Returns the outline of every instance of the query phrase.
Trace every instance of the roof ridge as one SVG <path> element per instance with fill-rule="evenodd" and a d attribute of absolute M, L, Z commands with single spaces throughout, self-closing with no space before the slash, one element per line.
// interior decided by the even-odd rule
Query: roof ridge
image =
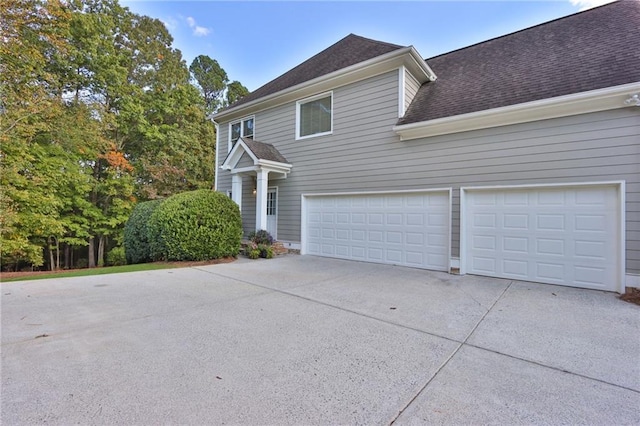
<path fill-rule="evenodd" d="M 522 29 L 508 33 L 485 40 L 447 52 L 436 55 L 428 58 L 424 58 L 425 61 L 433 60 L 440 57 L 468 49 L 500 39 L 512 36 L 513 35 L 527 31 L 556 22 L 563 20 L 568 19 L 600 9 L 605 8 L 624 1 L 634 2 L 638 2 L 638 0 L 617 0 L 612 2 L 588 9 L 580 11 L 564 16 L 547 21 Z"/>
<path fill-rule="evenodd" d="M 350 36 L 356 37 L 367 41 L 372 42 L 383 45 L 400 49 L 400 48 L 409 47 L 407 46 L 397 45 L 397 44 L 369 38 L 353 33 L 350 33 L 350 34 L 342 39 L 343 40 Z"/>
<path fill-rule="evenodd" d="M 404 46 L 402 46 L 371 39 L 351 33 L 337 41 L 328 47 L 319 52 L 305 60 L 301 63 L 294 67 L 272 80 L 259 87 L 256 91 L 262 87 L 283 76 L 297 69 L 302 67 L 306 64 L 311 61 L 315 58 L 323 54 L 337 45 L 345 41 L 350 38 L 357 38 L 382 45 L 383 45 L 400 49 Z"/>
<path fill-rule="evenodd" d="M 351 33 L 289 70 L 259 87 L 222 111 L 230 109 L 294 86 L 331 73 L 350 66 L 385 54 L 403 48 L 402 46 L 370 39 Z"/>

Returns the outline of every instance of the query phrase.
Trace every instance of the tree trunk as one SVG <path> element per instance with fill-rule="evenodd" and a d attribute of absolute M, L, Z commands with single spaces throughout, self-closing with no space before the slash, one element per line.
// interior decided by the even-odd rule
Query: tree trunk
<path fill-rule="evenodd" d="M 60 268 L 60 245 L 59 240 L 60 239 L 56 238 L 56 270 L 59 270 Z"/>
<path fill-rule="evenodd" d="M 88 252 L 88 267 L 91 268 L 95 268 L 96 266 L 95 256 L 94 237 L 89 237 Z"/>
<path fill-rule="evenodd" d="M 55 266 L 53 253 L 52 246 L 52 241 L 51 237 L 50 237 L 47 242 L 47 249 L 49 260 L 49 270 L 53 271 L 54 269 L 55 271 Z"/>
<path fill-rule="evenodd" d="M 70 269 L 70 246 L 67 244 L 65 244 L 64 247 L 64 269 Z"/>
<path fill-rule="evenodd" d="M 105 239 L 104 235 L 99 237 L 98 250 L 98 266 L 100 267 L 104 266 L 104 253 Z"/>

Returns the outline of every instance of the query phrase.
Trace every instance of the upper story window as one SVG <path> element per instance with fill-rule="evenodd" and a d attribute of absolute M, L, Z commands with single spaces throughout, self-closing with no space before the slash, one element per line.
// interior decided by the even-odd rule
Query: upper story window
<path fill-rule="evenodd" d="M 231 150 L 240 137 L 254 137 L 254 117 L 248 117 L 241 120 L 234 122 L 230 123 L 229 139 L 229 151 Z"/>
<path fill-rule="evenodd" d="M 329 92 L 299 101 L 296 106 L 296 138 L 298 139 L 307 137 L 324 135 L 332 133 L 333 109 L 333 93 Z"/>

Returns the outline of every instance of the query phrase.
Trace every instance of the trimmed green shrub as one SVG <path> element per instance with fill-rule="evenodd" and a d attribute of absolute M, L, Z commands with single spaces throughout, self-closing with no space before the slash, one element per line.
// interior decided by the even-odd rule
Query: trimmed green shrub
<path fill-rule="evenodd" d="M 239 208 L 230 198 L 219 192 L 204 189 L 177 194 L 165 200 L 152 214 L 148 224 L 150 246 L 152 259 L 178 261 L 187 260 L 194 261 L 214 259 L 229 256 L 237 256 L 240 249 L 242 233 L 242 223 Z"/>
<path fill-rule="evenodd" d="M 163 200 L 154 200 L 150 201 L 138 203 L 133 210 L 124 228 L 124 248 L 126 256 L 126 262 L 129 264 L 143 263 L 152 261 L 151 250 L 149 238 L 148 223 L 152 214 L 161 204 Z"/>
<path fill-rule="evenodd" d="M 122 246 L 117 246 L 112 249 L 107 253 L 106 258 L 106 262 L 107 266 L 121 266 L 127 264 L 125 252 L 125 248 Z"/>

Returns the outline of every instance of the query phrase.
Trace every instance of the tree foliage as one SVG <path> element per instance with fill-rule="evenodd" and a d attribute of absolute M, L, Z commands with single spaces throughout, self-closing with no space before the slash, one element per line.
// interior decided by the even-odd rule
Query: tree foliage
<path fill-rule="evenodd" d="M 222 95 L 227 86 L 229 80 L 227 74 L 217 61 L 205 55 L 200 55 L 194 59 L 189 68 L 193 76 L 201 90 L 204 98 L 208 112 L 214 112 L 221 104 Z"/>
<path fill-rule="evenodd" d="M 203 97 L 205 102 L 206 111 L 210 114 L 222 108 L 229 106 L 249 93 L 248 89 L 238 81 L 229 82 L 227 74 L 217 61 L 205 55 L 200 55 L 194 59 L 189 68 L 193 78 Z"/>
<path fill-rule="evenodd" d="M 137 200 L 161 198 L 183 191 L 210 187 L 213 179 L 215 129 L 209 119 L 206 98 L 191 84 L 189 71 L 180 51 L 172 47 L 173 39 L 160 20 L 133 13 L 115 0 L 3 0 L 0 24 L 0 181 L 2 188 L 0 195 L 0 254 L 3 268 L 46 264 L 53 269 L 71 265 L 74 249 L 85 247 L 88 266 L 102 265 L 109 247 L 122 242 L 124 225 Z M 226 91 L 226 74 L 219 66 L 217 72 L 223 76 Z"/>
<path fill-rule="evenodd" d="M 150 241 L 148 237 L 149 233 L 148 226 L 150 218 L 153 213 L 161 204 L 162 200 L 152 200 L 150 201 L 138 203 L 132 212 L 124 228 L 124 246 L 127 263 L 132 264 L 143 263 L 152 261 Z"/>
<path fill-rule="evenodd" d="M 228 106 L 232 104 L 249 94 L 249 90 L 238 81 L 232 81 L 227 87 L 225 106 Z"/>

